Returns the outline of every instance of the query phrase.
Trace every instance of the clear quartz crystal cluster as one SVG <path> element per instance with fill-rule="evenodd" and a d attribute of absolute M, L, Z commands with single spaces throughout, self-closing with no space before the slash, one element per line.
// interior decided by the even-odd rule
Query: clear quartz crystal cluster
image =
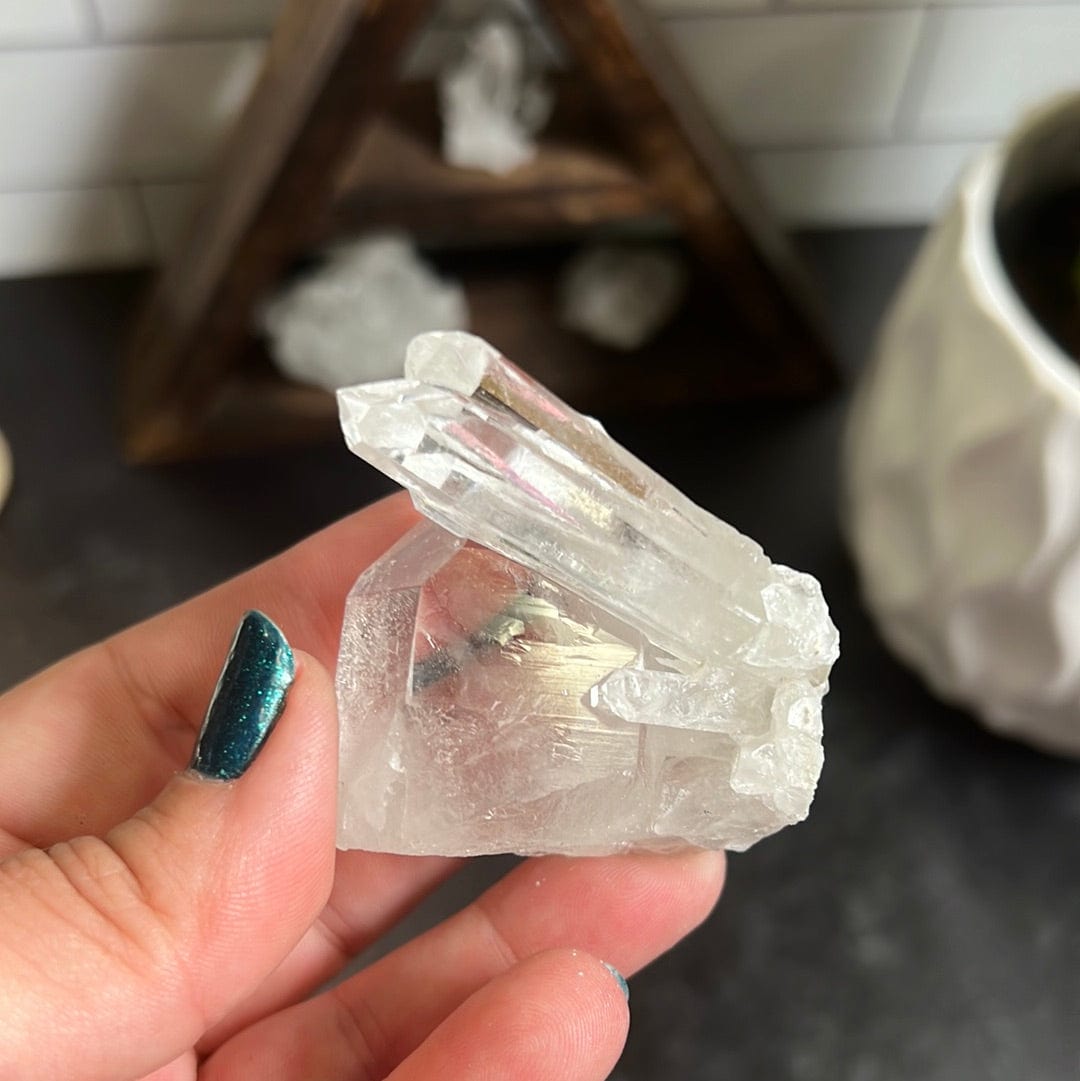
<path fill-rule="evenodd" d="M 407 853 L 474 854 L 499 852 L 601 854 L 630 848 L 669 849 L 687 845 L 741 849 L 807 814 L 822 764 L 821 703 L 839 642 L 816 579 L 770 562 L 758 545 L 700 508 L 609 438 L 599 424 L 572 411 L 475 336 L 449 331 L 422 335 L 408 349 L 404 379 L 347 388 L 338 393 L 344 436 L 353 451 L 406 487 L 426 519 L 361 575 L 347 601 L 337 678 L 341 732 L 340 846 Z"/>

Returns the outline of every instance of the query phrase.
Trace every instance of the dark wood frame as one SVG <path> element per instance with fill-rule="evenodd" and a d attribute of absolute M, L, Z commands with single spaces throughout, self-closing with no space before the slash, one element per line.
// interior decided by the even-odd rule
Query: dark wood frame
<path fill-rule="evenodd" d="M 672 56 L 655 21 L 632 0 L 542 0 L 541 6 L 577 64 L 560 89 L 560 106 L 536 163 L 503 180 L 442 165 L 434 151 L 433 87 L 399 83 L 398 69 L 409 44 L 431 15 L 436 0 L 298 0 L 287 7 L 275 31 L 262 75 L 178 253 L 164 267 L 136 324 L 122 376 L 121 417 L 125 449 L 132 460 L 163 460 L 306 438 L 326 431 L 334 402 L 325 392 L 289 383 L 272 373 L 251 334 L 252 312 L 296 258 L 345 228 L 402 226 L 447 243 L 466 231 L 473 243 L 579 235 L 606 223 L 666 216 L 678 226 L 702 271 L 696 301 L 718 328 L 706 362 L 682 374 L 670 362 L 672 349 L 701 349 L 700 324 L 694 340 L 673 336 L 626 362 L 618 383 L 625 401 L 683 400 L 689 395 L 805 394 L 826 388 L 835 379 L 820 319 L 797 261 Z M 469 296 L 475 327 L 577 404 L 594 408 L 611 392 L 611 378 L 590 362 L 589 347 L 527 313 L 550 309 L 550 270 L 543 258 L 522 260 L 522 274 L 480 272 Z M 658 359 L 666 375 L 661 388 L 654 384 Z"/>

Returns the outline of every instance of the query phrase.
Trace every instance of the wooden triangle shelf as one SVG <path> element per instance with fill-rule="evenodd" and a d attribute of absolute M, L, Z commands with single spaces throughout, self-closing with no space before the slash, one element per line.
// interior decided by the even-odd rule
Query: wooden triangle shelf
<path fill-rule="evenodd" d="M 276 374 L 251 329 L 254 309 L 298 260 L 340 235 L 387 228 L 408 230 L 436 263 L 465 284 L 473 328 L 580 408 L 597 412 L 766 395 L 808 395 L 827 389 L 836 378 L 810 288 L 782 233 L 763 210 L 736 159 L 667 50 L 660 26 L 633 0 L 544 0 L 539 4 L 574 62 L 556 82 L 556 108 L 534 161 L 504 178 L 451 167 L 440 157 L 435 85 L 398 81 L 397 74 L 406 49 L 431 14 L 435 0 L 293 0 L 276 28 L 265 69 L 180 250 L 163 269 L 135 327 L 122 381 L 122 419 L 126 452 L 134 460 L 165 460 L 308 439 L 333 428 L 335 412 L 331 395 L 289 383 Z M 629 235 L 677 233 L 695 273 L 690 295 L 676 319 L 648 347 L 628 356 L 593 346 L 557 326 L 554 280 L 576 244 L 614 231 Z"/>
<path fill-rule="evenodd" d="M 452 166 L 442 159 L 435 84 L 428 82 L 404 83 L 387 115 L 375 121 L 341 176 L 333 230 L 403 228 L 429 242 L 475 246 L 488 243 L 525 243 L 623 223 L 672 221 L 662 197 L 635 170 L 589 100 L 587 85 L 579 78 L 563 77 L 555 83 L 556 108 L 539 144 L 535 159 L 504 177 Z"/>

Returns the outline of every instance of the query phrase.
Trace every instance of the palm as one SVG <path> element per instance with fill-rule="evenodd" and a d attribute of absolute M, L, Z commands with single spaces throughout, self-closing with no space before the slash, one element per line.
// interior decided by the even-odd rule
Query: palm
<path fill-rule="evenodd" d="M 253 994 L 214 1021 L 196 1048 L 153 1076 L 164 1079 L 194 1077 L 200 1060 L 213 1053 L 200 1077 L 384 1077 L 414 1056 L 420 1061 L 433 1031 L 474 994 L 491 983 L 493 989 L 473 1007 L 476 1041 L 490 1040 L 483 1019 L 497 1005 L 498 978 L 517 961 L 557 947 L 577 946 L 633 973 L 693 927 L 715 902 L 722 875 L 722 859 L 709 856 L 529 860 L 457 915 L 321 996 L 304 998 L 386 930 L 455 867 L 455 860 L 338 852 L 328 899 L 320 916 Z M 83 834 L 101 835 L 148 803 L 187 761 L 230 628 L 243 608 L 257 606 L 272 614 L 292 641 L 332 672 L 344 594 L 359 571 L 394 541 L 414 519 L 407 502 L 397 497 L 345 521 L 246 575 L 64 662 L 0 698 L 0 858 Z M 542 990 L 554 977 L 538 962 L 531 977 Z M 604 1055 L 602 1039 L 587 1054 Z"/>

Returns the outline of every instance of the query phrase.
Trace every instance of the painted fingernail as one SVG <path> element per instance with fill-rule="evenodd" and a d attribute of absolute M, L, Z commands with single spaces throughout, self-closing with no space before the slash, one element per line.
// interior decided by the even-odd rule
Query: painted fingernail
<path fill-rule="evenodd" d="M 603 965 L 615 980 L 627 1001 L 629 1001 L 630 993 L 628 983 L 621 973 L 613 966 L 606 962 L 602 962 Z"/>
<path fill-rule="evenodd" d="M 220 780 L 233 780 L 245 772 L 261 749 L 284 708 L 287 693 L 295 674 L 293 654 L 283 634 L 269 618 L 257 611 L 249 611 L 241 620 L 209 705 L 189 768 L 205 777 Z"/>

